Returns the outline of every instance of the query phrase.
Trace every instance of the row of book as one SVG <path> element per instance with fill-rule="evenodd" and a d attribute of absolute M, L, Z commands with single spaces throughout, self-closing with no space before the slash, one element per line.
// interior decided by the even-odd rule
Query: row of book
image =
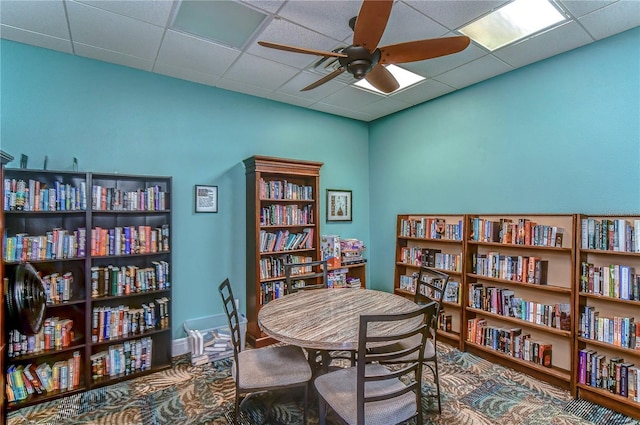
<path fill-rule="evenodd" d="M 313 200 L 313 187 L 311 186 L 299 185 L 285 180 L 281 181 L 274 180 L 268 181 L 261 177 L 258 190 L 260 199 L 289 200 Z"/>
<path fill-rule="evenodd" d="M 270 233 L 263 230 L 260 233 L 260 252 L 277 252 L 301 249 L 309 249 L 313 248 L 313 239 L 314 229 L 310 228 L 305 228 L 302 232 L 296 233 L 292 233 L 287 230 L 283 230 L 276 233 Z"/>
<path fill-rule="evenodd" d="M 509 218 L 502 218 L 496 221 L 478 218 L 473 218 L 471 221 L 471 233 L 470 240 L 482 242 L 493 242 L 507 244 L 555 247 L 562 247 L 564 231 L 562 227 L 538 224 L 528 219 L 519 219 L 515 221 Z"/>
<path fill-rule="evenodd" d="M 45 351 L 58 350 L 68 347 L 72 344 L 75 338 L 75 333 L 73 327 L 73 320 L 68 318 L 48 317 L 43 321 L 43 325 L 41 329 L 37 334 L 31 335 L 22 334 L 18 329 L 13 329 L 8 332 L 7 351 L 8 357 L 17 357 L 25 355 L 40 353 Z"/>
<path fill-rule="evenodd" d="M 44 394 L 56 391 L 68 391 L 80 386 L 81 365 L 81 356 L 79 351 L 74 351 L 70 359 L 57 361 L 51 364 L 45 362 L 36 366 L 32 363 L 25 365 L 10 365 L 7 369 L 6 391 L 7 401 L 11 402 L 24 400 L 33 394 Z"/>
<path fill-rule="evenodd" d="M 463 237 L 463 222 L 461 220 L 456 223 L 446 223 L 446 219 L 442 218 L 431 218 L 423 217 L 416 219 L 401 219 L 400 224 L 399 235 L 405 237 L 453 240 L 461 241 Z"/>
<path fill-rule="evenodd" d="M 312 257 L 308 256 L 301 256 L 288 254 L 288 255 L 275 256 L 271 257 L 263 258 L 260 261 L 260 279 L 266 279 L 285 276 L 284 265 L 287 263 L 304 263 L 313 261 Z M 312 271 L 305 267 L 302 271 L 307 270 L 310 274 Z M 292 274 L 297 274 L 297 270 L 292 270 Z"/>
<path fill-rule="evenodd" d="M 433 267 L 444 270 L 460 272 L 462 271 L 462 254 L 451 254 L 443 253 L 439 250 L 430 248 L 423 248 L 415 246 L 413 247 L 402 247 L 400 253 L 400 260 L 402 263 L 414 265 L 420 267 L 422 266 Z"/>
<path fill-rule="evenodd" d="M 452 315 L 448 314 L 443 310 L 442 309 L 439 313 L 437 321 L 437 328 L 440 330 L 447 332 L 452 332 L 452 322 L 453 320 Z"/>
<path fill-rule="evenodd" d="M 507 317 L 512 317 L 532 323 L 551 327 L 563 330 L 570 331 L 571 327 L 571 305 L 567 303 L 546 304 L 532 301 L 528 301 L 516 296 L 514 291 L 509 289 L 490 286 L 486 287 L 482 284 L 478 283 L 470 283 L 468 305 L 473 308 L 479 309 Z"/>
<path fill-rule="evenodd" d="M 70 272 L 58 273 L 56 272 L 42 276 L 41 280 L 45 289 L 46 299 L 47 304 L 58 304 L 70 301 L 73 297 L 74 279 L 73 273 L 69 271 Z"/>
<path fill-rule="evenodd" d="M 543 285 L 547 285 L 548 265 L 548 260 L 544 260 L 538 257 L 516 256 L 503 255 L 498 252 L 490 252 L 486 254 L 473 254 L 472 259 L 472 267 L 475 274 L 490 277 L 519 282 Z"/>
<path fill-rule="evenodd" d="M 533 340 L 530 334 L 523 334 L 521 328 L 502 328 L 488 325 L 486 319 L 482 318 L 468 319 L 467 328 L 467 341 L 488 347 L 494 350 L 522 360 L 528 361 L 548 367 L 552 367 L 552 344 L 542 341 L 537 341 Z"/>
<path fill-rule="evenodd" d="M 164 290 L 170 288 L 169 273 L 169 262 L 162 260 L 160 261 L 152 261 L 150 267 L 140 267 L 135 265 L 119 266 L 112 265 L 91 267 L 91 298 L 97 298 L 107 296 L 120 296 L 156 290 Z"/>
<path fill-rule="evenodd" d="M 79 228 L 73 231 L 57 228 L 50 231 L 47 231 L 45 235 L 31 236 L 26 233 L 19 233 L 14 236 L 9 236 L 5 234 L 3 239 L 4 253 L 4 260 L 7 262 L 20 262 L 44 260 L 50 260 L 70 258 L 84 258 L 86 254 L 86 228 Z"/>
<path fill-rule="evenodd" d="M 168 193 L 162 190 L 160 186 L 156 185 L 142 189 L 138 189 L 134 191 L 127 191 L 111 187 L 106 187 L 98 185 L 93 185 L 92 190 L 92 209 L 96 211 L 165 211 L 167 206 Z"/>
<path fill-rule="evenodd" d="M 634 317 L 612 316 L 614 317 L 601 317 L 599 312 L 592 306 L 583 306 L 580 317 L 579 334 L 582 337 L 607 343 L 620 347 L 638 350 L 640 350 L 640 326 L 635 321 Z"/>
<path fill-rule="evenodd" d="M 327 275 L 327 288 L 361 288 L 361 283 L 360 279 L 348 276 L 349 268 L 342 268 L 329 271 Z"/>
<path fill-rule="evenodd" d="M 588 249 L 623 252 L 640 252 L 640 219 L 635 219 L 631 222 L 625 219 L 604 219 L 600 220 L 591 218 L 586 218 L 581 220 L 581 245 L 582 249 Z"/>
<path fill-rule="evenodd" d="M 314 209 L 313 205 L 307 205 L 300 207 L 297 205 L 285 205 L 273 204 L 260 209 L 260 226 L 267 226 L 300 225 L 314 224 Z"/>
<path fill-rule="evenodd" d="M 138 308 L 123 305 L 111 307 L 107 306 L 101 306 L 93 308 L 92 313 L 92 343 L 112 340 L 143 333 L 157 328 L 164 329 L 169 327 L 169 298 L 163 297 L 155 300 L 155 302 L 144 303 Z"/>
<path fill-rule="evenodd" d="M 233 347 L 230 334 L 216 329 L 204 331 L 196 330 L 189 330 L 188 335 L 188 339 L 191 356 L 191 362 L 192 366 L 203 365 L 219 359 L 225 358 L 233 355 Z"/>
<path fill-rule="evenodd" d="M 144 254 L 169 251 L 169 224 L 163 224 L 162 226 L 154 228 L 147 225 L 106 228 L 98 227 L 93 228 L 91 234 L 91 256 L 121 255 Z"/>
<path fill-rule="evenodd" d="M 607 266 L 595 266 L 593 263 L 581 262 L 580 292 L 600 295 L 619 299 L 640 301 L 640 274 L 636 274 L 634 268 L 630 266 L 614 264 Z"/>
<path fill-rule="evenodd" d="M 262 282 L 260 288 L 260 292 L 259 297 L 260 301 L 260 305 L 264 305 L 273 300 L 279 298 L 283 296 L 287 293 L 285 281 L 273 281 L 271 282 Z"/>
<path fill-rule="evenodd" d="M 149 336 L 144 338 L 126 341 L 121 344 L 115 344 L 108 347 L 108 349 L 94 354 L 90 357 L 92 378 L 94 380 L 106 377 L 111 377 L 124 376 L 151 369 L 152 365 L 152 351 L 153 341 Z"/>
<path fill-rule="evenodd" d="M 53 182 L 53 187 L 47 187 L 47 183 L 32 179 L 27 181 L 20 179 L 4 179 L 4 211 L 84 211 L 87 209 L 86 184 L 83 180 L 80 184 L 72 186 L 58 181 Z"/>
<path fill-rule="evenodd" d="M 580 349 L 578 359 L 578 383 L 587 385 L 592 387 L 605 389 L 613 393 L 630 399 L 640 403 L 640 368 L 629 362 L 625 362 L 623 358 L 619 357 L 613 357 L 607 362 L 606 356 L 591 349 Z"/>

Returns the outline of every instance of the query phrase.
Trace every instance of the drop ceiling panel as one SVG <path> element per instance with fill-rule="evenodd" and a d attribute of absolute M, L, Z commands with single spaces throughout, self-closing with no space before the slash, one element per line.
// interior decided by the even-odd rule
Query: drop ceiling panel
<path fill-rule="evenodd" d="M 587 1 L 565 0 L 561 0 L 560 4 L 568 10 L 573 16 L 578 18 L 608 5 L 619 0 L 593 0 Z"/>
<path fill-rule="evenodd" d="M 330 35 L 336 40 L 352 39 L 353 32 L 348 24 L 350 19 L 358 14 L 361 4 L 359 1 L 340 0 L 328 1 L 288 1 L 280 11 L 279 15 L 291 21 L 296 22 L 302 26 L 326 35 Z"/>
<path fill-rule="evenodd" d="M 190 69 L 199 73 L 210 74 L 217 76 L 221 76 L 238 57 L 242 53 L 238 50 L 219 45 L 193 36 L 172 30 L 167 30 L 161 47 L 157 57 L 156 66 L 161 65 L 177 68 Z"/>
<path fill-rule="evenodd" d="M 281 19 L 274 19 L 270 23 L 257 39 L 258 40 L 290 45 L 312 49 L 326 51 L 330 51 L 338 45 L 338 41 L 309 30 L 297 25 Z M 306 68 L 318 59 L 318 56 L 305 54 L 289 52 L 268 48 L 258 45 L 257 42 L 249 45 L 247 52 L 258 56 L 301 69 Z"/>
<path fill-rule="evenodd" d="M 39 33 L 25 30 L 5 25 L 0 25 L 0 36 L 5 39 L 49 49 L 63 52 L 73 54 L 72 45 L 70 40 L 53 37 Z"/>
<path fill-rule="evenodd" d="M 462 0 L 455 1 L 449 0 L 437 0 L 423 1 L 425 0 L 415 1 L 412 0 L 404 2 L 421 12 L 427 16 L 452 30 L 456 29 L 498 7 L 507 1 L 488 1 L 480 0 L 476 1 Z"/>
<path fill-rule="evenodd" d="M 393 8 L 386 28 L 379 45 L 383 46 L 417 40 L 440 37 L 448 32 L 448 29 L 439 24 L 401 2 L 396 2 Z"/>
<path fill-rule="evenodd" d="M 322 78 L 322 76 L 318 74 L 309 72 L 301 72 L 288 81 L 277 90 L 277 93 L 282 93 L 311 100 L 312 101 L 317 101 L 326 97 L 347 86 L 346 85 L 334 79 L 314 89 L 303 92 L 299 91 L 303 88 Z"/>
<path fill-rule="evenodd" d="M 496 51 L 492 54 L 515 68 L 524 66 L 581 46 L 590 43 L 592 40 L 591 36 L 576 22 L 570 22 L 556 29 L 552 32 L 546 32 L 522 41 L 521 42 Z"/>
<path fill-rule="evenodd" d="M 298 106 L 303 107 L 307 107 L 316 102 L 307 98 L 303 98 L 293 95 L 287 94 L 280 92 L 276 92 L 271 94 L 270 94 L 269 98 L 273 100 Z"/>
<path fill-rule="evenodd" d="M 454 91 L 455 89 L 441 82 L 433 80 L 426 80 L 421 83 L 409 89 L 393 95 L 393 99 L 400 100 L 400 101 L 414 105 L 424 102 Z"/>
<path fill-rule="evenodd" d="M 586 15 L 579 19 L 580 22 L 594 38 L 601 39 L 638 26 L 640 25 L 640 1 L 634 0 L 621 0 Z"/>
<path fill-rule="evenodd" d="M 458 89 L 471 85 L 477 82 L 482 81 L 512 70 L 513 68 L 491 55 L 488 55 L 481 58 L 461 66 L 438 76 L 434 79 Z"/>
<path fill-rule="evenodd" d="M 68 40 L 70 37 L 63 4 L 61 0 L 51 1 L 12 1 L 2 0 L 0 8 L 0 23 L 33 32 Z"/>
<path fill-rule="evenodd" d="M 153 68 L 153 72 L 164 75 L 184 80 L 207 85 L 214 86 L 219 79 L 217 75 L 208 74 L 199 72 L 192 69 L 171 66 L 165 63 L 156 63 Z"/>
<path fill-rule="evenodd" d="M 357 111 L 377 118 L 391 114 L 400 110 L 405 109 L 413 105 L 400 101 L 395 98 L 389 99 L 380 99 L 379 101 L 370 103 L 359 109 Z"/>
<path fill-rule="evenodd" d="M 370 121 L 376 118 L 372 116 L 355 111 L 353 109 L 343 108 L 332 105 L 321 103 L 315 103 L 308 108 L 316 110 L 323 112 L 355 119 L 365 121 Z"/>
<path fill-rule="evenodd" d="M 248 84 L 223 78 L 216 83 L 217 87 L 228 90 L 241 93 L 264 98 L 269 98 L 273 91 L 254 85 Z"/>
<path fill-rule="evenodd" d="M 96 8 L 72 1 L 66 1 L 73 41 L 149 60 L 155 59 L 164 32 L 163 28 Z"/>
<path fill-rule="evenodd" d="M 229 69 L 223 78 L 251 85 L 257 85 L 269 91 L 273 91 L 299 72 L 297 69 L 255 56 L 247 54 L 243 54 Z"/>
<path fill-rule="evenodd" d="M 384 97 L 367 91 L 355 88 L 352 86 L 348 86 L 328 96 L 320 102 L 346 109 L 352 109 L 357 110 L 367 105 L 367 104 L 375 102 L 384 98 Z"/>
<path fill-rule="evenodd" d="M 151 71 L 153 67 L 153 61 L 109 50 L 74 42 L 74 50 L 76 55 L 112 63 L 124 66 L 143 70 L 147 71 Z"/>
<path fill-rule="evenodd" d="M 271 13 L 275 14 L 285 1 L 284 0 L 280 1 L 256 0 L 255 1 L 249 0 L 243 0 L 243 3 L 249 4 L 258 9 Z"/>
<path fill-rule="evenodd" d="M 95 7 L 109 11 L 145 22 L 159 26 L 167 26 L 173 7 L 178 2 L 170 0 L 76 0 L 77 1 Z"/>

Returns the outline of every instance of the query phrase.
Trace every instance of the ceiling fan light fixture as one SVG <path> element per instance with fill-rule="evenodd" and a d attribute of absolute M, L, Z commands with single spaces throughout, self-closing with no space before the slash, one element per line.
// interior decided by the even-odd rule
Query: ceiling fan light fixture
<path fill-rule="evenodd" d="M 495 10 L 479 19 L 461 27 L 458 31 L 489 50 L 493 51 L 563 22 L 568 19 L 551 0 L 515 0 Z"/>
<path fill-rule="evenodd" d="M 390 93 L 385 93 L 379 90 L 372 85 L 365 79 L 358 80 L 354 85 L 362 89 L 374 92 L 376 94 L 387 96 L 398 92 L 404 89 L 414 85 L 426 79 L 422 76 L 421 76 L 396 65 L 390 64 L 392 65 L 383 65 L 395 78 L 399 84 L 399 88 Z"/>

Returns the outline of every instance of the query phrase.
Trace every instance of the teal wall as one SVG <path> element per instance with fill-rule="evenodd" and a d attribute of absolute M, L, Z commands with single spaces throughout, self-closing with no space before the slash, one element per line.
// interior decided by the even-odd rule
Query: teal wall
<path fill-rule="evenodd" d="M 222 312 L 215 288 L 228 275 L 238 296 L 244 300 L 245 263 L 244 158 L 257 154 L 322 161 L 322 194 L 326 188 L 345 188 L 354 190 L 354 222 L 333 224 L 324 223 L 325 205 L 321 200 L 322 232 L 364 239 L 368 246 L 369 287 L 391 290 L 393 280 L 395 216 L 400 213 L 567 212 L 640 214 L 640 27 L 618 35 L 514 71 L 368 124 L 114 65 L 1 40 L 1 148 L 16 157 L 27 153 L 34 168 L 48 155 L 50 169 L 70 169 L 73 155 L 79 158 L 81 170 L 143 174 L 161 174 L 174 176 L 173 336 L 182 337 L 181 324 L 186 319 Z M 218 214 L 193 214 L 193 185 L 218 184 L 221 210 Z"/>
<path fill-rule="evenodd" d="M 241 298 L 244 312 L 245 277 L 245 178 L 242 160 L 254 154 L 321 161 L 321 204 L 322 232 L 360 238 L 368 244 L 369 228 L 368 127 L 366 123 L 84 58 L 1 40 L 1 117 L 0 148 L 17 158 L 23 153 L 29 156 L 29 167 L 41 168 L 45 154 L 49 159 L 49 169 L 70 170 L 73 156 L 78 157 L 80 171 L 111 172 L 173 176 L 173 262 L 172 266 L 173 300 L 173 333 L 175 338 L 182 336 L 183 320 L 223 312 L 216 287 L 226 277 L 230 277 L 236 297 Z M 354 194 L 354 219 L 352 223 L 325 224 L 325 188 L 352 189 Z M 194 214 L 194 184 L 211 184 L 219 186 L 219 214 Z M 18 167 L 16 160 L 9 167 Z"/>
<path fill-rule="evenodd" d="M 394 236 L 396 215 L 403 213 L 469 213 L 568 212 L 640 214 L 640 27 L 503 75 L 376 121 L 370 125 L 370 198 L 371 206 L 370 287 L 392 290 L 395 246 Z"/>

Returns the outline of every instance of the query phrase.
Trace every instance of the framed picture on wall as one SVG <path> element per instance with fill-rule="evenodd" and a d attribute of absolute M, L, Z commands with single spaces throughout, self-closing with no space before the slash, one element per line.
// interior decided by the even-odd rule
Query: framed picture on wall
<path fill-rule="evenodd" d="M 202 185 L 195 185 L 195 213 L 218 213 L 218 186 Z"/>
<path fill-rule="evenodd" d="M 326 200 L 327 209 L 326 220 L 329 222 L 352 221 L 352 190 L 345 190 L 327 189 L 327 202 Z"/>

